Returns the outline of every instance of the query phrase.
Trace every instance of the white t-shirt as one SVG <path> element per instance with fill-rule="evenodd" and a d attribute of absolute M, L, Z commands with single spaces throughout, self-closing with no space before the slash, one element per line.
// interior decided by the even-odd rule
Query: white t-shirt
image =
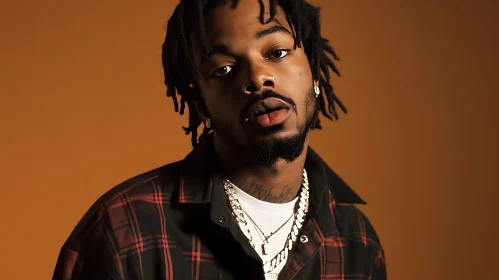
<path fill-rule="evenodd" d="M 268 239 L 268 247 L 270 248 L 270 252 L 268 255 L 264 255 L 262 251 L 263 237 L 262 235 L 247 216 L 246 214 L 244 215 L 247 222 L 248 226 L 256 251 L 264 263 L 270 260 L 283 249 L 293 224 L 293 218 L 289 219 L 293 212 L 298 197 L 287 203 L 282 204 L 265 202 L 254 197 L 246 193 L 235 186 L 233 186 L 235 194 L 244 210 L 246 212 L 250 215 L 252 219 L 266 236 L 277 229 L 286 222 L 286 224 L 278 231 Z M 279 273 L 282 269 L 287 259 L 284 259 L 271 273 Z"/>

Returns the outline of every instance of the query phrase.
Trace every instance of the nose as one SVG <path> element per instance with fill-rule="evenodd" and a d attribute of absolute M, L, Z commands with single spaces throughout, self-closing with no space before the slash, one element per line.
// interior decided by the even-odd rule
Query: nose
<path fill-rule="evenodd" d="M 250 68 L 248 81 L 242 85 L 242 91 L 246 94 L 251 94 L 263 91 L 269 89 L 273 89 L 275 86 L 275 77 L 268 70 L 263 67 L 259 66 L 254 66 Z"/>

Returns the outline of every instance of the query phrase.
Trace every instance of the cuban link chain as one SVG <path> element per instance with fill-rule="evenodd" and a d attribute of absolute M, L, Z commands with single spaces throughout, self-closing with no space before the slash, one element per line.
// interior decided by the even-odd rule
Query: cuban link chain
<path fill-rule="evenodd" d="M 271 260 L 264 263 L 264 269 L 265 273 L 269 273 L 279 265 L 282 261 L 286 259 L 289 253 L 297 239 L 299 231 L 302 228 L 305 217 L 308 212 L 309 204 L 309 184 L 306 170 L 304 168 L 303 173 L 302 186 L 296 212 L 291 231 L 288 235 L 284 248 L 271 259 Z M 224 188 L 228 197 L 230 205 L 232 209 L 232 213 L 252 247 L 255 248 L 250 231 L 241 206 L 236 196 L 231 182 L 226 178 L 224 181 Z"/>

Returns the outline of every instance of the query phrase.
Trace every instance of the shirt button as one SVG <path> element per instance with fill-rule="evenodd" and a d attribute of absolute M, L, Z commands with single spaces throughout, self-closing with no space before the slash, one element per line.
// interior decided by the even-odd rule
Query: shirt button
<path fill-rule="evenodd" d="M 223 223 L 225 221 L 224 217 L 220 216 L 218 219 L 219 223 Z"/>
<path fill-rule="evenodd" d="M 306 235 L 302 235 L 300 238 L 300 242 L 303 243 L 307 243 L 308 241 L 308 237 Z"/>

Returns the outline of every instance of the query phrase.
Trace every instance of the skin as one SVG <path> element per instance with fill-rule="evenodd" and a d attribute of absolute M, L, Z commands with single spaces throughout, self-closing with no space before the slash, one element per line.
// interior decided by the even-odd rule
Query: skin
<path fill-rule="evenodd" d="M 194 59 L 200 70 L 202 75 L 195 83 L 201 93 L 202 101 L 197 106 L 202 119 L 209 117 L 214 128 L 214 145 L 228 178 L 242 190 L 259 199 L 275 203 L 285 203 L 291 201 L 297 194 L 301 186 L 303 169 L 309 140 L 309 131 L 300 131 L 312 113 L 316 102 L 310 91 L 315 84 L 307 57 L 303 48 L 293 48 L 294 43 L 290 28 L 282 9 L 278 7 L 275 20 L 267 24 L 261 24 L 260 19 L 261 7 L 258 0 L 241 0 L 237 8 L 232 9 L 229 4 L 210 10 L 205 17 L 208 37 L 210 44 L 223 46 L 222 51 L 213 53 L 208 57 L 203 57 L 198 47 L 193 47 Z M 261 94 L 266 90 L 271 90 L 291 100 L 297 106 L 278 130 L 271 133 L 263 133 L 241 120 L 241 114 L 248 103 L 255 95 Z M 288 138 L 306 132 L 306 138 L 302 153 L 292 161 L 278 159 L 270 166 L 259 163 L 253 154 L 255 143 Z"/>

